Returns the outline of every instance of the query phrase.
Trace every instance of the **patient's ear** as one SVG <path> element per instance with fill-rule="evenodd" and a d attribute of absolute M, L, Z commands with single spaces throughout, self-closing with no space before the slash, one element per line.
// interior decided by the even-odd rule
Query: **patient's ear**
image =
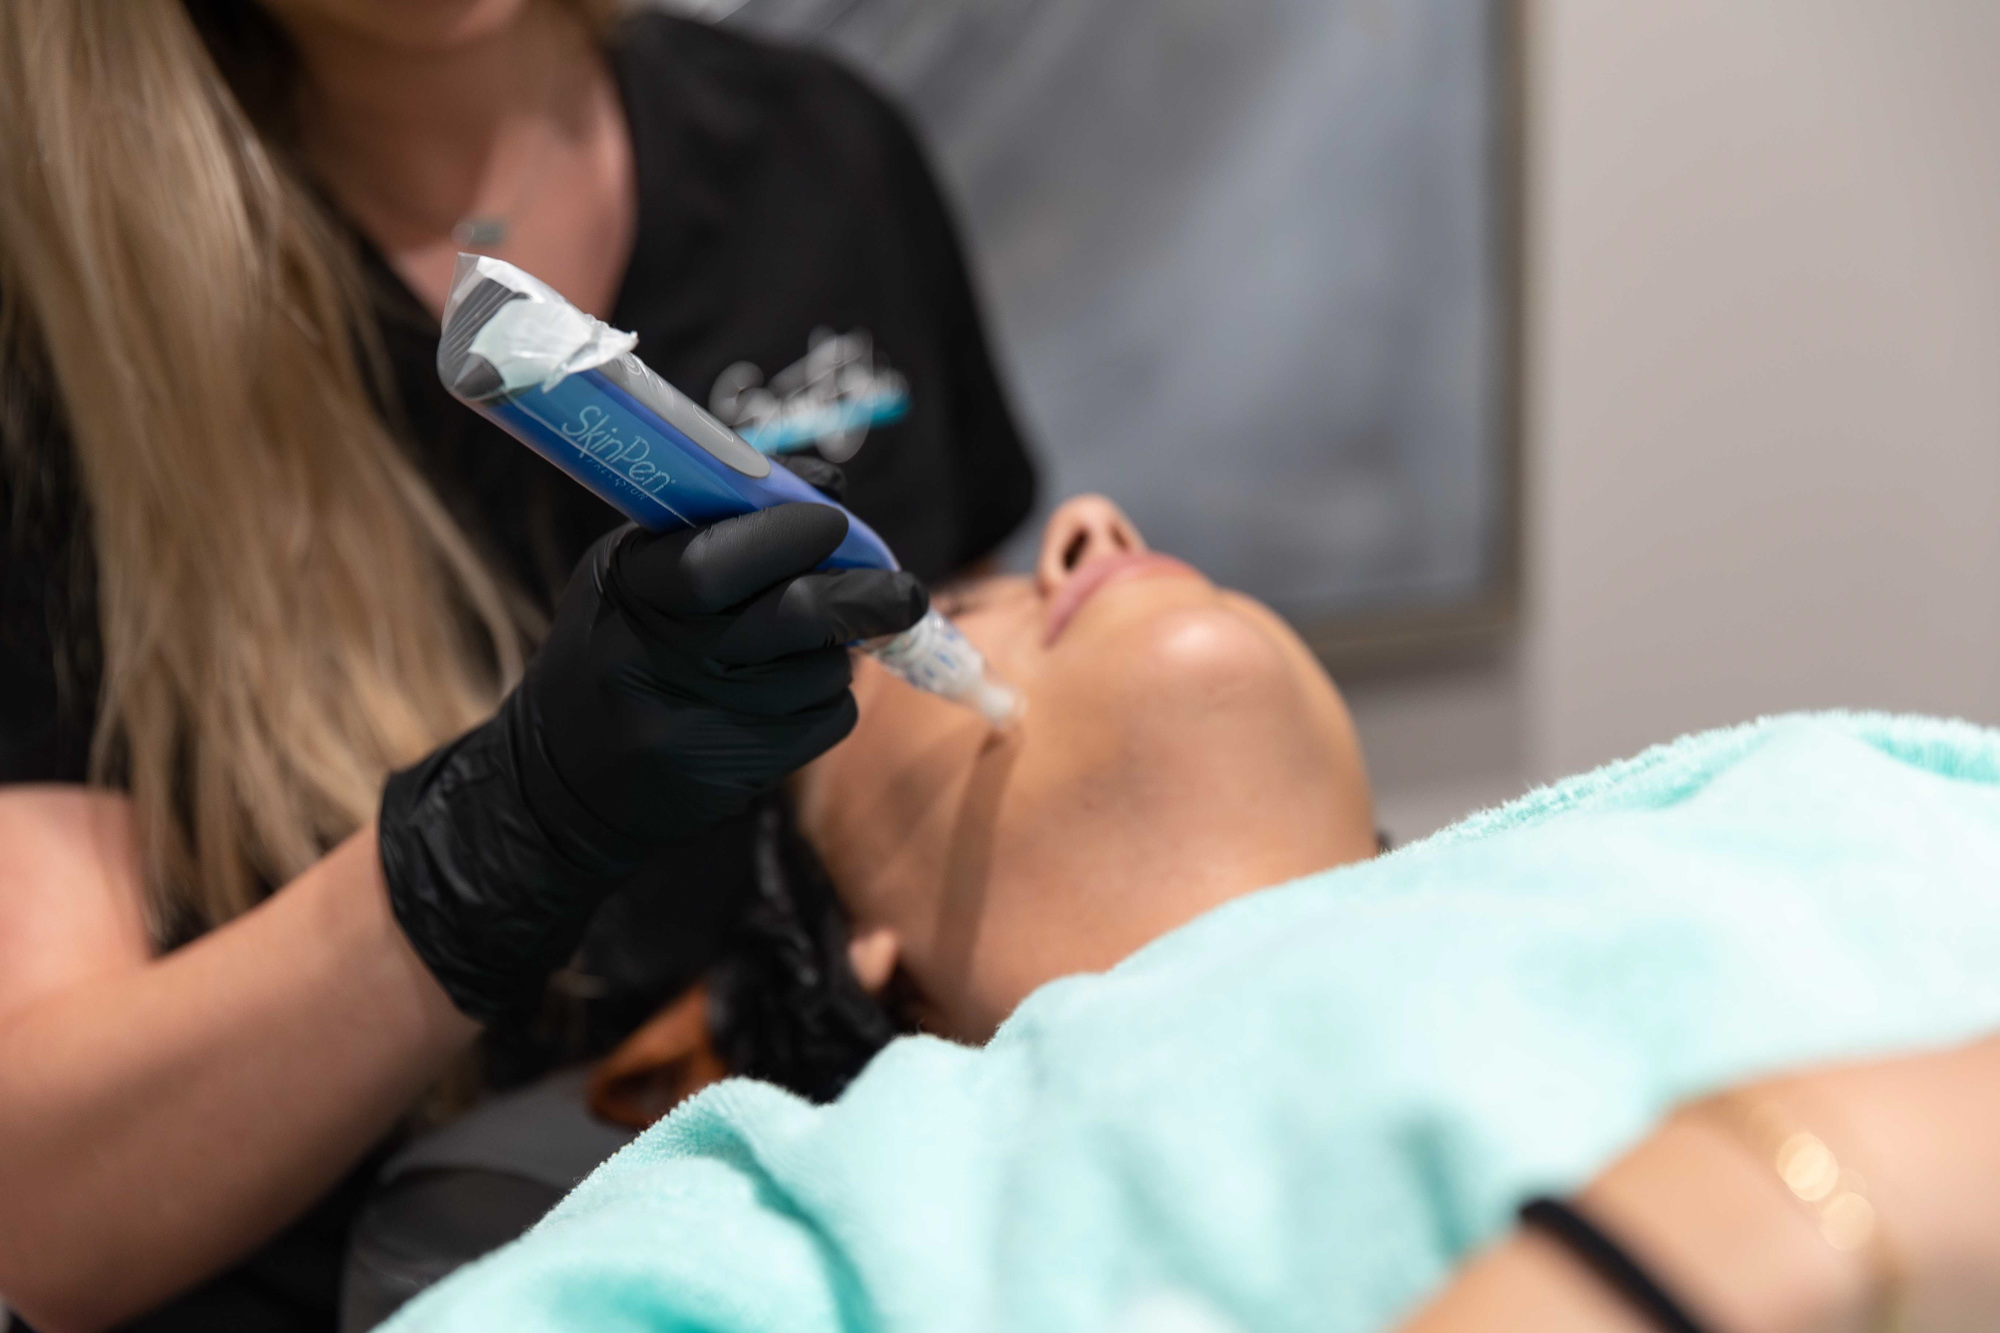
<path fill-rule="evenodd" d="M 871 995 L 878 995 L 885 989 L 896 970 L 900 957 L 900 938 L 895 930 L 885 925 L 872 927 L 851 937 L 848 946 L 848 956 L 850 967 L 864 991 Z"/>
<path fill-rule="evenodd" d="M 634 1129 L 645 1129 L 690 1095 L 727 1076 L 729 1072 L 715 1050 L 707 1026 L 707 987 L 700 984 L 664 1007 L 601 1061 L 592 1074 L 587 1093 L 590 1108 L 599 1118 Z"/>

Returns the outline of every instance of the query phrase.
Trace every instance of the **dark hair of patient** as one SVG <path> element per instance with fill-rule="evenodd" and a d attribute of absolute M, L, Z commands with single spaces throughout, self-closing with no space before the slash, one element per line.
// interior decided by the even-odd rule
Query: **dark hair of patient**
<path fill-rule="evenodd" d="M 788 801 L 778 797 L 755 812 L 750 884 L 754 893 L 721 964 L 710 975 L 710 1027 L 719 1055 L 733 1072 L 779 1084 L 816 1101 L 832 1100 L 900 1029 L 887 1011 L 862 989 L 849 964 L 846 920 L 826 871 L 794 823 Z"/>
<path fill-rule="evenodd" d="M 523 1084 L 558 1066 L 602 1056 L 699 980 L 709 987 L 708 1027 L 715 1052 L 731 1072 L 771 1082 L 816 1101 L 832 1100 L 891 1038 L 908 1028 L 862 989 L 848 963 L 846 919 L 823 866 L 795 825 L 788 799 L 774 794 L 745 815 L 674 851 L 658 869 L 613 897 L 595 918 L 574 963 L 551 979 L 541 1012 L 522 1024 L 490 1028 L 481 1042 L 482 1083 L 495 1092 Z M 734 883 L 736 892 L 700 895 L 703 901 L 733 904 L 728 915 L 701 923 L 688 920 L 685 886 L 693 880 Z"/>

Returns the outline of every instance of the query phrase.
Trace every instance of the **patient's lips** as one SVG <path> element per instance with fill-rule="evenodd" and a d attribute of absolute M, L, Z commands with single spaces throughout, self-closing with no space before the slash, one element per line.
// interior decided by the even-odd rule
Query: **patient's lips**
<path fill-rule="evenodd" d="M 1049 601 L 1044 646 L 1052 645 L 1085 602 L 1106 586 L 1130 578 L 1164 576 L 1202 578 L 1200 572 L 1181 560 L 1158 552 L 1139 551 L 1112 554 L 1093 559 L 1074 571 L 1055 592 Z"/>

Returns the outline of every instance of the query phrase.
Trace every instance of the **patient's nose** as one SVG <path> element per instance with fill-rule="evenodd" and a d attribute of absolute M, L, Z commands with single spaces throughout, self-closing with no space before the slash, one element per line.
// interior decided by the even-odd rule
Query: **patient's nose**
<path fill-rule="evenodd" d="M 1045 595 L 1054 591 L 1074 572 L 1097 559 L 1120 554 L 1146 552 L 1148 546 L 1131 520 L 1108 498 L 1093 494 L 1074 497 L 1057 508 L 1045 526 L 1036 571 L 1037 582 Z"/>

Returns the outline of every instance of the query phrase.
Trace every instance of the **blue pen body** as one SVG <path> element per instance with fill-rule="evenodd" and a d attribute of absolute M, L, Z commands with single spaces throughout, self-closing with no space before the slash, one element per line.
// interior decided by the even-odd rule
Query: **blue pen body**
<path fill-rule="evenodd" d="M 630 350 L 637 339 L 590 318 L 532 276 L 496 259 L 460 254 L 436 358 L 440 379 L 456 398 L 491 420 L 633 521 L 655 531 L 702 525 L 791 502 L 826 505 L 847 516 L 847 534 L 821 568 L 899 568 L 895 556 L 870 526 L 752 447 L 649 369 Z M 912 685 L 975 710 L 993 727 L 1009 727 L 1025 707 L 1021 694 L 988 674 L 983 657 L 954 625 L 932 607 L 911 629 L 862 645 L 884 668 Z"/>
<path fill-rule="evenodd" d="M 898 568 L 894 555 L 869 526 L 786 469 L 763 460 L 763 476 L 717 455 L 597 368 L 568 375 L 550 388 L 533 387 L 472 405 L 630 519 L 649 529 L 668 530 L 712 522 L 791 501 L 830 505 L 847 514 L 850 528 L 841 545 L 822 565 L 829 568 Z M 762 459 L 744 444 L 747 455 Z"/>

